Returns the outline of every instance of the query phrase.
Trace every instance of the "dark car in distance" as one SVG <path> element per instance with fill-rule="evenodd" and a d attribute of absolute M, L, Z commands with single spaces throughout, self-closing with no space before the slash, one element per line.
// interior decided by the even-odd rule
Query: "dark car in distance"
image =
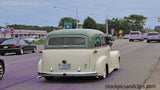
<path fill-rule="evenodd" d="M 4 61 L 0 56 L 0 81 L 2 79 L 5 72 L 5 65 Z"/>
<path fill-rule="evenodd" d="M 159 32 L 149 32 L 147 38 L 147 43 L 150 43 L 150 41 L 159 41 L 160 43 L 160 36 Z"/>
<path fill-rule="evenodd" d="M 31 51 L 34 53 L 35 53 L 37 49 L 36 46 L 36 45 L 29 43 L 26 41 L 20 38 L 16 38 L 8 40 L 7 40 L 0 44 L 0 55 L 5 55 L 5 53 L 11 53 L 15 52 L 17 54 L 24 54 L 24 52 Z"/>

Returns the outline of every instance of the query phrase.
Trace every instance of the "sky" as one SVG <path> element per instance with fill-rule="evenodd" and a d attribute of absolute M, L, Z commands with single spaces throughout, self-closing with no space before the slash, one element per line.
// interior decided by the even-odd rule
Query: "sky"
<path fill-rule="evenodd" d="M 160 17 L 160 0 L 0 0 L 0 26 L 5 26 L 6 21 L 9 25 L 14 24 L 34 25 L 43 26 L 52 26 L 57 27 L 61 18 L 66 17 L 71 17 L 80 21 L 79 24 L 83 24 L 84 19 L 88 17 L 89 16 L 94 19 L 97 23 L 105 23 L 106 18 L 110 19 L 115 18 L 123 19 L 126 15 L 127 17 L 132 14 L 142 15 L 148 18 L 146 21 L 146 26 L 144 27 L 149 27 L 153 29 L 155 28 L 153 27 L 160 25 L 160 22 L 158 22 L 158 18 Z"/>

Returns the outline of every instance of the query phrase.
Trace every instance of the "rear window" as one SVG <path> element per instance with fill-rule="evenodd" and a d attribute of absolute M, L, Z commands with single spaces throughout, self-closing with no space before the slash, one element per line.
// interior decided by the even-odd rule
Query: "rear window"
<path fill-rule="evenodd" d="M 4 41 L 2 44 L 2 45 L 5 44 L 17 44 L 19 40 L 17 37 L 16 39 L 12 39 Z"/>
<path fill-rule="evenodd" d="M 159 33 L 150 33 L 147 35 L 159 35 Z"/>
<path fill-rule="evenodd" d="M 131 32 L 130 35 L 139 35 L 141 33 L 137 32 Z"/>
<path fill-rule="evenodd" d="M 48 42 L 48 45 L 85 45 L 85 39 L 81 37 L 52 37 L 54 38 L 50 38 Z"/>

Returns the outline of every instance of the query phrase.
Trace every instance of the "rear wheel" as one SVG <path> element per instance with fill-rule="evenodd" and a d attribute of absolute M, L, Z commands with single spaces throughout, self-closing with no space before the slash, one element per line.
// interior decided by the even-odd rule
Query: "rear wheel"
<path fill-rule="evenodd" d="M 5 54 L 6 53 L 1 53 L 0 55 L 4 56 Z"/>
<path fill-rule="evenodd" d="M 0 62 L 0 81 L 3 77 L 4 73 L 4 66 L 2 62 Z"/>
<path fill-rule="evenodd" d="M 147 43 L 150 43 L 149 39 L 148 41 L 147 39 Z"/>
<path fill-rule="evenodd" d="M 20 54 L 20 55 L 24 54 L 24 52 L 22 48 L 17 52 L 16 53 L 16 54 Z"/>
<path fill-rule="evenodd" d="M 36 53 L 37 50 L 34 46 L 32 53 Z"/>
<path fill-rule="evenodd" d="M 108 72 L 108 66 L 106 66 L 104 70 L 103 76 L 100 76 L 97 78 L 101 80 L 106 78 L 109 73 Z"/>
<path fill-rule="evenodd" d="M 115 69 L 115 70 L 119 70 L 120 66 L 120 58 L 119 56 L 118 63 L 118 64 L 116 68 Z"/>
<path fill-rule="evenodd" d="M 44 77 L 46 81 L 47 80 L 53 80 L 55 78 L 53 77 Z"/>

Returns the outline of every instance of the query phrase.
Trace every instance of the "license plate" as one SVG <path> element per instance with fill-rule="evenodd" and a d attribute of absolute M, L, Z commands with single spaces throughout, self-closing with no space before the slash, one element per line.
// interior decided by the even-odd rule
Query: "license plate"
<path fill-rule="evenodd" d="M 70 68 L 70 64 L 59 64 L 59 68 L 62 69 L 69 69 Z"/>
<path fill-rule="evenodd" d="M 3 48 L 8 48 L 8 46 L 4 46 Z"/>

